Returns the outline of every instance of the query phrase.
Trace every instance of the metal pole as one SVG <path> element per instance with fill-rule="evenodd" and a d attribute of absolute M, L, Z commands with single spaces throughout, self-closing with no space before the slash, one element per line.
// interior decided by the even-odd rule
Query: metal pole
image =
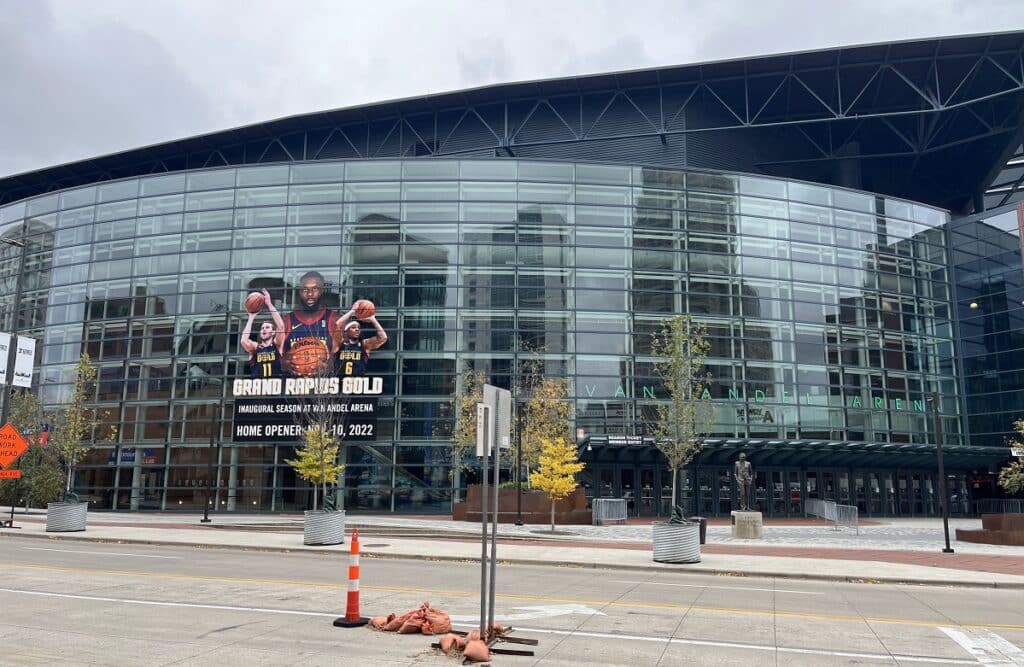
<path fill-rule="evenodd" d="M 934 419 L 938 473 L 940 486 L 940 492 L 939 496 L 944 528 L 945 546 L 942 553 L 955 553 L 950 544 L 948 518 L 948 484 L 945 476 L 942 443 L 941 418 L 939 408 L 939 398 L 937 393 L 932 393 L 930 397 L 934 407 Z"/>
<path fill-rule="evenodd" d="M 5 379 L 6 383 L 3 389 L 2 402 L 2 408 L 0 408 L 0 426 L 6 424 L 10 413 L 10 405 L 14 383 L 14 372 L 17 353 L 17 342 L 20 319 L 23 280 L 27 251 L 27 220 L 22 223 L 20 242 L 13 239 L 4 238 L 0 240 L 4 243 L 21 249 L 17 274 L 15 280 L 15 291 L 13 305 L 12 327 L 8 353 Z"/>
<path fill-rule="evenodd" d="M 481 459 L 481 522 L 482 526 L 481 541 L 481 584 L 480 615 L 479 631 L 482 639 L 486 637 L 487 608 L 488 595 L 487 580 L 488 570 L 487 566 L 488 518 L 488 475 L 490 458 L 488 448 L 492 445 L 491 441 L 493 432 L 492 424 L 494 416 L 490 410 L 484 410 L 483 430 L 485 434 L 484 439 L 484 449 Z"/>
<path fill-rule="evenodd" d="M 18 330 L 19 330 L 23 279 L 27 250 L 27 219 L 22 222 L 20 242 L 13 239 L 4 238 L 0 240 L 4 243 L 13 247 L 20 247 L 19 265 L 15 279 L 15 291 L 13 304 L 12 328 L 8 348 L 5 380 L 6 384 L 3 387 L 2 402 L 0 409 L 0 426 L 6 424 L 10 415 L 11 401 L 13 397 L 15 364 L 17 355 Z M 11 502 L 11 512 L 8 526 L 14 528 L 14 515 L 15 499 L 12 495 Z M 20 460 L 14 469 L 20 470 Z M 18 481 L 12 480 L 12 484 L 16 485 Z"/>
<path fill-rule="evenodd" d="M 482 633 L 481 637 L 486 642 L 494 622 L 496 561 L 496 539 L 498 528 L 500 457 L 500 442 L 497 434 L 498 426 L 497 413 L 491 423 L 495 434 L 492 438 L 493 462 L 493 488 L 494 494 L 493 505 L 490 562 L 488 611 L 487 624 L 487 634 Z"/>
<path fill-rule="evenodd" d="M 210 435 L 208 451 L 208 471 L 206 483 L 206 497 L 204 505 L 204 514 L 201 523 L 209 523 L 212 521 L 209 517 L 209 509 L 211 501 L 211 490 L 213 470 L 213 458 L 215 438 L 215 428 L 216 406 L 211 407 L 210 426 Z"/>
<path fill-rule="evenodd" d="M 517 504 L 515 526 L 523 526 L 522 515 L 522 429 L 517 427 L 517 436 L 516 440 L 517 444 L 516 459 L 516 484 Z"/>

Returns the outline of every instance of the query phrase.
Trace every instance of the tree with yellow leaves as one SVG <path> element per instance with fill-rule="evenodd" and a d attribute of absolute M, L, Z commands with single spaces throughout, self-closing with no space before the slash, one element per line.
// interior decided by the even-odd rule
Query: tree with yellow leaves
<path fill-rule="evenodd" d="M 544 362 L 537 352 L 525 365 L 526 373 L 524 380 L 525 390 L 528 397 L 522 406 L 521 419 L 520 443 L 523 463 L 529 475 L 538 465 L 545 439 L 558 438 L 569 441 L 572 431 L 573 404 L 569 399 L 569 384 L 567 379 L 543 376 Z"/>
<path fill-rule="evenodd" d="M 290 465 L 301 478 L 313 484 L 313 511 L 317 510 L 317 492 L 316 485 L 321 485 L 325 504 L 325 511 L 329 511 L 327 500 L 328 483 L 334 483 L 345 468 L 344 464 L 337 464 L 340 443 L 332 434 L 330 429 L 321 424 L 314 424 L 304 429 L 302 446 L 296 450 L 297 459 L 286 459 L 286 463 Z"/>
<path fill-rule="evenodd" d="M 530 475 L 531 485 L 546 493 L 551 501 L 551 531 L 555 530 L 555 502 L 570 495 L 577 486 L 575 475 L 584 469 L 585 465 L 579 462 L 577 448 L 562 437 L 545 437 L 540 439 L 541 445 L 538 470 Z"/>

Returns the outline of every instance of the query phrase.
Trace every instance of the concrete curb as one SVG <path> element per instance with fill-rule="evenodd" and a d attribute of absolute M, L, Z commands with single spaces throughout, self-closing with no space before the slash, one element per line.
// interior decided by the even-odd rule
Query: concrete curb
<path fill-rule="evenodd" d="M 866 584 L 880 584 L 974 588 L 997 588 L 1007 590 L 1024 590 L 1024 582 L 973 581 L 954 581 L 922 577 L 903 577 L 881 576 L 871 578 L 842 575 L 799 573 L 766 570 L 762 571 L 708 567 L 703 567 L 698 564 L 678 565 L 652 563 L 648 565 L 595 563 L 566 560 L 540 560 L 524 558 L 498 558 L 499 563 L 512 565 L 568 567 L 583 569 L 690 574 L 700 574 L 741 578 L 764 578 Z M 10 529 L 2 529 L 0 537 L 23 537 L 59 541 L 182 547 L 200 549 L 218 549 L 275 553 L 304 552 L 326 554 L 345 554 L 349 552 L 348 544 L 321 546 L 310 546 L 299 543 L 294 547 L 260 546 L 146 539 L 96 537 L 67 533 L 17 533 Z M 479 558 L 433 554 L 400 554 L 381 552 L 363 546 L 360 550 L 360 557 L 400 560 L 455 562 L 479 562 Z"/>

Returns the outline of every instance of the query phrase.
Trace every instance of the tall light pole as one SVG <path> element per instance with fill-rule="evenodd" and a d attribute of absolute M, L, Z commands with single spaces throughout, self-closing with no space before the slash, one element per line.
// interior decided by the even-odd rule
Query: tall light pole
<path fill-rule="evenodd" d="M 21 226 L 21 239 L 6 237 L 0 237 L 0 243 L 21 249 L 18 268 L 15 278 L 15 288 L 11 336 L 8 351 L 5 380 L 2 397 L 2 407 L 0 407 L 0 426 L 6 423 L 9 416 L 14 377 L 14 372 L 17 353 L 17 335 L 19 327 L 19 317 L 21 306 L 22 288 L 27 250 L 26 238 L 27 230 L 27 220 Z"/>
<path fill-rule="evenodd" d="M 938 392 L 928 394 L 926 401 L 933 404 L 937 461 L 940 490 L 939 496 L 944 528 L 945 546 L 942 553 L 955 553 L 950 546 L 948 519 L 948 486 L 944 470 L 940 408 Z"/>

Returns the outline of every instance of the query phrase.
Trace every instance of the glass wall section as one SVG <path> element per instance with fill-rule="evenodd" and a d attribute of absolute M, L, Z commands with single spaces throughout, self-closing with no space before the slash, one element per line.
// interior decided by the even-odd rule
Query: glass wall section
<path fill-rule="evenodd" d="M 967 425 L 972 444 L 1006 446 L 1014 436 L 1013 423 L 1024 415 L 1024 333 L 1024 282 L 1019 211 L 1011 206 L 957 221 L 951 227 L 957 315 L 959 320 L 960 352 L 963 362 Z"/>
<path fill-rule="evenodd" d="M 283 461 L 293 456 L 293 442 L 233 443 L 231 381 L 249 374 L 247 355 L 239 349 L 247 293 L 265 288 L 283 314 L 299 305 L 298 280 L 311 269 L 325 276 L 324 306 L 344 312 L 356 298 L 372 299 L 390 341 L 371 356 L 371 373 L 384 379 L 376 442 L 348 446 L 344 496 L 350 509 L 444 511 L 452 498 L 447 471 L 456 381 L 463 368 L 482 369 L 494 384 L 518 389 L 527 360 L 538 352 L 548 373 L 570 378 L 578 426 L 591 434 L 643 434 L 643 415 L 665 395 L 652 373 L 651 336 L 665 317 L 688 311 L 709 327 L 717 437 L 907 443 L 927 443 L 924 395 L 941 391 L 947 443 L 962 443 L 943 212 L 864 193 L 753 176 L 606 165 L 496 160 L 379 161 L 302 163 L 194 171 L 96 184 L 0 208 L 0 235 L 27 242 L 22 303 L 13 304 L 20 248 L 0 245 L 0 318 L 9 330 L 17 312 L 20 330 L 39 338 L 37 385 L 48 405 L 67 395 L 75 360 L 87 350 L 101 368 L 96 398 L 118 426 L 118 443 L 92 456 L 77 484 L 104 508 L 201 508 L 210 481 L 217 510 L 304 510 L 311 492 Z M 1010 271 L 983 265 L 997 248 L 1017 254 L 1016 224 L 987 220 L 957 231 L 958 270 L 973 271 L 978 312 L 966 311 L 965 352 L 976 359 L 968 381 L 980 398 L 973 430 L 998 436 L 1003 431 L 985 424 L 981 402 L 1008 414 L 1019 399 L 1008 377 L 986 374 L 993 357 L 1012 351 L 1019 295 Z"/>

